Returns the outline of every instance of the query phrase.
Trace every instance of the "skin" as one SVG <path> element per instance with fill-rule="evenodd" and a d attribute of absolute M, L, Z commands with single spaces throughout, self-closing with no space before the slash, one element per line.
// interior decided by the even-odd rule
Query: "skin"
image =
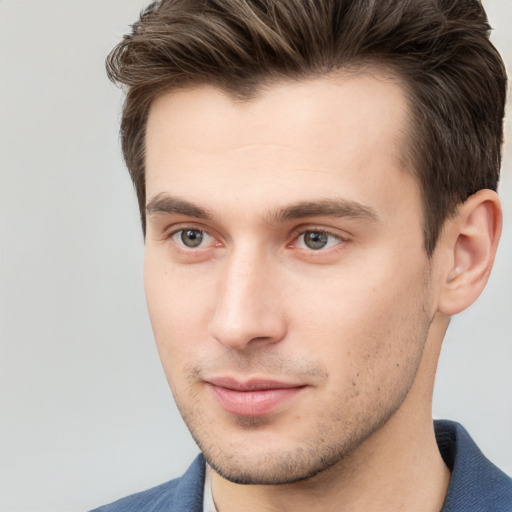
<path fill-rule="evenodd" d="M 474 237 L 462 234 L 471 221 L 495 238 L 486 244 L 480 236 L 482 259 L 494 250 L 499 236 L 497 199 L 488 190 L 446 226 L 433 258 L 428 259 L 423 246 L 420 190 L 402 155 L 408 123 L 408 106 L 400 85 L 380 74 L 356 74 L 270 85 L 248 102 L 239 102 L 214 87 L 203 86 L 164 94 L 153 103 L 147 125 L 146 180 L 148 207 L 145 258 L 145 287 L 150 317 L 163 367 L 181 414 L 213 470 L 212 481 L 214 499 L 219 512 L 235 510 L 440 510 L 449 482 L 449 472 L 439 454 L 432 429 L 431 398 L 438 355 L 449 316 L 476 298 L 490 267 L 475 257 Z M 225 409 L 217 400 L 211 384 L 217 378 L 274 380 L 301 388 L 266 414 L 236 414 Z M 462 279 L 479 263 L 486 269 L 471 291 Z M 326 245 L 319 248 L 308 245 L 308 236 Z"/>

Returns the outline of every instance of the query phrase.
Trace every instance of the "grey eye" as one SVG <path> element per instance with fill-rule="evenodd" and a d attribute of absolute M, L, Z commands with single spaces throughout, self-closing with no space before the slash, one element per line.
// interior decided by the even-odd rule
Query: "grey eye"
<path fill-rule="evenodd" d="M 324 248 L 328 243 L 329 239 L 329 235 L 326 233 L 310 231 L 306 231 L 303 235 L 303 238 L 305 246 L 313 250 L 318 250 Z"/>
<path fill-rule="evenodd" d="M 180 232 L 180 238 L 183 244 L 188 247 L 193 248 L 200 246 L 203 241 L 204 237 L 204 233 L 202 231 L 194 229 L 187 229 Z"/>

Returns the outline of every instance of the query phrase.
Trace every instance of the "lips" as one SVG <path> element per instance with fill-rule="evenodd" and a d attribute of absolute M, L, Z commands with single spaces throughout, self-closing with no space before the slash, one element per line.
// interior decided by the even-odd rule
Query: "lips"
<path fill-rule="evenodd" d="M 246 381 L 242 381 L 227 377 L 207 379 L 207 384 L 215 400 L 226 412 L 240 416 L 261 416 L 273 413 L 283 407 L 305 389 L 306 385 L 262 379 L 253 379 Z"/>

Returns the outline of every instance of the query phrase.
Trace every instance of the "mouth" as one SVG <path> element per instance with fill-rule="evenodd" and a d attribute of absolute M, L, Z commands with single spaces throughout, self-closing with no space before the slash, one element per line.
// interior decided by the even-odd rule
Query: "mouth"
<path fill-rule="evenodd" d="M 307 387 L 307 385 L 264 379 L 239 380 L 228 377 L 210 378 L 205 381 L 215 400 L 226 412 L 239 416 L 262 416 L 270 414 L 284 407 Z"/>

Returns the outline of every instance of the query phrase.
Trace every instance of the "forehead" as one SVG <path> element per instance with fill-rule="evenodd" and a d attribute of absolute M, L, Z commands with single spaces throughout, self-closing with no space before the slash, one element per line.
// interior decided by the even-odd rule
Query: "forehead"
<path fill-rule="evenodd" d="M 147 128 L 147 139 L 150 144 L 156 131 L 163 128 L 176 137 L 177 144 L 192 133 L 198 137 L 202 134 L 210 135 L 203 143 L 209 142 L 217 149 L 221 149 L 232 143 L 241 143 L 244 136 L 249 136 L 252 142 L 274 141 L 297 136 L 299 131 L 310 139 L 315 140 L 314 128 L 333 127 L 335 119 L 343 120 L 347 129 L 358 128 L 358 134 L 369 138 L 381 128 L 379 136 L 387 134 L 394 136 L 391 126 L 406 125 L 408 108 L 403 89 L 403 85 L 396 76 L 384 70 L 370 68 L 351 71 L 341 71 L 315 78 L 264 83 L 247 99 L 241 99 L 217 87 L 202 85 L 172 91 L 159 95 L 151 105 Z M 209 130 L 213 125 L 218 136 L 214 138 Z M 305 122 L 309 125 L 310 133 L 304 133 Z M 335 127 L 339 130 L 344 127 L 339 124 Z M 326 134 L 320 133 L 324 139 Z"/>
<path fill-rule="evenodd" d="M 285 190 L 292 200 L 301 200 L 308 194 L 323 197 L 332 195 L 333 191 L 356 200 L 366 184 L 387 186 L 406 177 L 402 157 L 408 122 L 408 105 L 402 88 L 394 78 L 380 73 L 360 72 L 298 81 L 285 81 L 265 86 L 251 100 L 241 101 L 214 87 L 203 86 L 166 93 L 157 98 L 151 107 L 146 131 L 146 182 L 148 199 L 159 194 L 172 191 L 173 195 L 211 195 L 211 187 L 217 187 L 217 195 L 237 195 L 267 202 Z"/>

